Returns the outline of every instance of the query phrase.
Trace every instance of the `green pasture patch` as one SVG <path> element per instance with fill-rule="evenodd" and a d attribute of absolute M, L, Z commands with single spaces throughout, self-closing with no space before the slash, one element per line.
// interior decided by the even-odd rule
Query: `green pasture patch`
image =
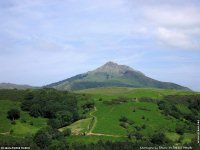
<path fill-rule="evenodd" d="M 65 130 L 66 128 L 70 128 L 72 132 L 72 134 L 77 135 L 85 133 L 87 130 L 88 132 L 89 126 L 89 125 L 91 121 L 92 118 L 85 118 L 87 119 L 82 119 L 75 122 L 70 125 L 59 129 L 61 132 Z"/>
<path fill-rule="evenodd" d="M 120 117 L 125 116 L 130 120 L 134 121 L 134 124 L 129 126 L 129 129 L 133 129 L 137 130 L 137 126 L 142 127 L 140 126 L 144 125 L 147 127 L 140 132 L 144 134 L 144 135 L 148 135 L 153 133 L 156 130 L 161 130 L 165 132 L 169 130 L 174 131 L 176 126 L 177 120 L 173 118 L 168 118 L 162 115 L 156 104 L 148 102 L 129 102 L 120 104 L 110 105 L 103 104 L 102 102 L 99 102 L 96 104 L 97 110 L 94 114 L 97 118 L 97 122 L 95 127 L 93 131 L 95 133 L 111 134 L 116 135 L 127 135 L 127 129 L 124 128 L 119 125 L 120 123 L 119 121 Z"/>
<path fill-rule="evenodd" d="M 81 143 L 85 144 L 90 143 L 97 143 L 99 140 L 104 141 L 114 141 L 112 142 L 117 141 L 125 141 L 128 139 L 124 137 L 119 137 L 103 136 L 92 136 L 94 135 L 88 136 L 74 135 L 75 136 L 71 136 L 67 137 L 67 142 L 70 144 L 77 143 Z"/>
<path fill-rule="evenodd" d="M 184 95 L 193 94 L 197 94 L 197 92 L 180 90 L 170 89 L 166 89 L 148 88 L 136 88 L 118 87 L 98 87 L 100 88 L 95 88 L 87 89 L 76 91 L 76 93 L 83 93 L 92 95 L 94 99 L 98 100 L 100 98 L 104 99 L 102 100 L 107 100 L 116 98 L 121 97 L 134 98 L 147 97 L 155 99 L 162 99 L 164 96 L 169 95 Z"/>
<path fill-rule="evenodd" d="M 20 108 L 20 102 L 13 101 L 7 100 L 1 100 L 0 103 L 0 133 L 3 135 L 7 134 L 6 135 L 10 134 L 10 130 L 12 129 L 13 131 L 12 136 L 24 136 L 27 134 L 33 134 L 41 128 L 47 125 L 47 119 L 43 118 L 34 118 L 29 115 L 28 112 L 21 111 Z M 20 118 L 14 122 L 16 122 L 16 124 L 11 124 L 11 122 L 7 117 L 7 113 L 11 108 L 15 108 L 19 110 L 20 110 Z"/>

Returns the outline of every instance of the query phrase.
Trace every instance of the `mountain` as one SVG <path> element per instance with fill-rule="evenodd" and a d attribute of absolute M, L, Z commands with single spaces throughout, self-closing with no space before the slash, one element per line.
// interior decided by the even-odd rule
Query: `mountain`
<path fill-rule="evenodd" d="M 22 85 L 10 83 L 0 83 L 0 89 L 34 89 L 39 87 L 35 87 L 28 85 Z"/>
<path fill-rule="evenodd" d="M 77 90 L 90 88 L 101 87 L 106 87 L 110 86 L 119 87 L 125 87 L 146 88 L 150 88 L 150 87 L 154 88 L 171 89 L 190 90 L 189 88 L 181 86 L 180 85 L 168 82 L 162 82 L 151 78 L 146 76 L 141 72 L 134 69 L 128 66 L 124 65 L 118 65 L 117 63 L 111 62 L 107 62 L 107 63 L 100 67 L 92 71 L 74 76 L 70 78 L 45 86 L 45 87 L 54 88 L 60 90 Z"/>

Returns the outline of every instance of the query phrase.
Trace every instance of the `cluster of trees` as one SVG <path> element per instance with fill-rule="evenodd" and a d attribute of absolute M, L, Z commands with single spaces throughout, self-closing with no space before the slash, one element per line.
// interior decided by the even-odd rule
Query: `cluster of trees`
<path fill-rule="evenodd" d="M 24 97 L 26 94 L 27 92 L 28 94 L 29 90 L 25 90 L 11 89 L 0 89 L 0 100 L 6 100 L 4 99 L 15 101 L 23 101 Z"/>
<path fill-rule="evenodd" d="M 31 116 L 36 117 L 44 117 L 49 119 L 48 124 L 49 125 L 54 128 L 59 128 L 68 125 L 77 120 L 80 119 L 78 101 L 78 97 L 74 94 L 66 92 L 54 90 L 55 89 L 44 89 L 40 90 L 35 90 L 30 92 L 26 94 L 24 100 L 21 104 L 21 109 L 25 111 L 28 111 Z"/>
<path fill-rule="evenodd" d="M 183 118 L 191 122 L 196 123 L 199 118 L 200 120 L 198 113 L 200 109 L 200 95 L 169 95 L 171 96 L 167 96 L 161 101 L 160 101 L 157 103 L 160 110 L 162 110 L 163 114 L 165 115 L 169 115 L 175 117 L 177 119 L 183 119 Z M 184 113 L 179 110 L 176 105 L 178 104 L 185 105 L 186 107 L 190 109 L 191 113 L 187 114 L 188 113 Z"/>
<path fill-rule="evenodd" d="M 70 136 L 71 132 L 71 130 L 67 128 L 68 129 L 66 129 L 62 132 L 60 132 L 56 129 L 54 129 L 50 127 L 45 127 L 47 128 L 43 128 L 38 131 L 33 138 L 33 142 L 41 149 L 45 149 L 48 148 L 53 149 L 54 145 L 55 146 L 54 142 L 56 141 L 60 146 L 60 142 L 58 141 L 63 141 L 66 136 Z M 68 148 L 68 145 L 66 144 L 63 145 L 67 145 Z M 56 146 L 58 146 L 57 144 Z"/>

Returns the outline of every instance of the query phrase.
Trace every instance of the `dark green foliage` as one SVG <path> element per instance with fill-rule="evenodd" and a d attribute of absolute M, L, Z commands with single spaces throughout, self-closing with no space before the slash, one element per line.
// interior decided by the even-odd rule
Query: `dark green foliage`
<path fill-rule="evenodd" d="M 118 120 L 122 122 L 127 122 L 128 120 L 128 118 L 124 116 L 123 116 Z"/>
<path fill-rule="evenodd" d="M 29 90 L 23 90 L 11 89 L 13 90 L 5 89 L 0 89 L 0 100 L 6 100 L 4 99 L 15 101 L 23 101 L 24 97 L 28 91 Z"/>
<path fill-rule="evenodd" d="M 139 100 L 141 102 L 154 102 L 156 100 L 151 99 L 153 98 L 145 97 L 140 97 Z"/>
<path fill-rule="evenodd" d="M 120 126 L 124 128 L 128 128 L 129 124 L 125 122 L 120 122 Z"/>
<path fill-rule="evenodd" d="M 165 136 L 164 133 L 158 132 L 156 133 L 154 133 L 151 138 L 151 142 L 155 144 L 164 144 L 168 141 L 167 140 Z"/>
<path fill-rule="evenodd" d="M 16 123 L 16 121 L 14 120 L 10 122 L 12 123 L 10 124 L 15 125 Z"/>
<path fill-rule="evenodd" d="M 87 102 L 81 106 L 83 107 L 81 108 L 85 109 L 89 109 L 89 110 L 94 108 L 94 102 Z"/>
<path fill-rule="evenodd" d="M 63 131 L 63 135 L 66 136 L 70 136 L 71 134 L 71 129 L 67 128 Z"/>
<path fill-rule="evenodd" d="M 163 114 L 168 115 L 170 115 L 176 118 L 177 119 L 181 119 L 183 118 L 190 121 L 191 122 L 196 123 L 196 120 L 200 119 L 199 114 L 198 116 L 198 112 L 200 109 L 200 95 L 198 94 L 196 95 L 172 95 L 164 97 L 163 101 L 159 101 L 158 104 L 159 109 L 163 110 Z M 176 104 L 179 104 L 184 105 L 190 109 L 191 111 L 191 113 L 187 114 L 181 112 L 177 109 Z"/>
<path fill-rule="evenodd" d="M 24 100 L 21 105 L 22 110 L 29 111 L 29 114 L 34 117 L 42 117 L 49 118 L 48 125 L 49 125 L 53 128 L 59 128 L 68 125 L 77 120 L 80 119 L 79 111 L 78 100 L 81 97 L 77 94 L 73 94 L 68 92 L 53 90 L 55 89 L 41 89 L 39 90 L 35 90 L 27 93 L 25 96 Z M 84 104 L 82 108 L 88 108 L 90 109 L 94 107 L 94 103 L 89 102 Z"/>
<path fill-rule="evenodd" d="M 34 104 L 30 107 L 30 111 L 29 114 L 34 117 L 37 117 L 42 116 L 42 109 L 40 105 L 38 104 Z"/>
<path fill-rule="evenodd" d="M 48 125 L 53 128 L 56 129 L 61 127 L 62 125 L 61 121 L 58 119 L 49 119 L 48 121 Z"/>
<path fill-rule="evenodd" d="M 19 119 L 20 117 L 20 111 L 17 109 L 12 109 L 8 111 L 7 114 L 8 115 L 7 118 L 11 120 Z"/>
<path fill-rule="evenodd" d="M 48 132 L 47 133 L 45 129 L 42 129 L 40 130 L 36 133 L 34 137 L 34 141 L 37 146 L 41 148 L 45 148 L 49 146 L 47 145 L 50 145 L 52 138 L 51 140 L 51 136 Z"/>
<path fill-rule="evenodd" d="M 124 103 L 130 101 L 130 99 L 128 98 L 122 97 L 118 97 L 120 98 L 110 100 L 108 101 L 103 101 L 104 104 L 111 105 Z"/>
<path fill-rule="evenodd" d="M 144 141 L 143 143 L 143 141 L 135 143 L 129 142 L 112 142 L 108 141 L 106 142 L 102 142 L 100 139 L 98 142 L 94 144 L 95 143 L 87 144 L 88 145 L 76 143 L 72 145 L 71 149 L 74 150 L 136 150 L 140 149 L 140 146 L 152 146 L 152 144 L 148 142 Z"/>
<path fill-rule="evenodd" d="M 185 130 L 184 131 L 185 128 L 186 127 L 180 124 L 179 123 L 176 127 L 176 133 L 181 134 L 179 135 L 183 135 Z"/>

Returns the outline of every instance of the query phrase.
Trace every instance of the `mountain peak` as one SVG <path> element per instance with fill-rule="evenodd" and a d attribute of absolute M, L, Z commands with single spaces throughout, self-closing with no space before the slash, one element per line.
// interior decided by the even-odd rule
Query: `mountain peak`
<path fill-rule="evenodd" d="M 118 64 L 112 61 L 109 61 L 102 66 L 118 66 Z"/>
<path fill-rule="evenodd" d="M 102 66 L 96 69 L 95 72 L 100 72 L 112 74 L 121 74 L 127 71 L 132 71 L 134 70 L 130 67 L 125 65 L 120 65 L 114 62 L 110 61 L 106 63 Z"/>
<path fill-rule="evenodd" d="M 92 71 L 74 76 L 70 78 L 45 86 L 48 87 L 52 87 L 61 90 L 77 90 L 90 88 L 101 87 L 105 87 L 112 86 L 119 87 L 150 88 L 161 88 L 172 89 L 170 88 L 176 89 L 180 89 L 189 90 L 188 88 L 172 83 L 159 81 L 146 76 L 141 72 L 133 69 L 131 67 L 124 65 L 120 65 L 114 62 L 110 61 L 96 69 Z"/>

